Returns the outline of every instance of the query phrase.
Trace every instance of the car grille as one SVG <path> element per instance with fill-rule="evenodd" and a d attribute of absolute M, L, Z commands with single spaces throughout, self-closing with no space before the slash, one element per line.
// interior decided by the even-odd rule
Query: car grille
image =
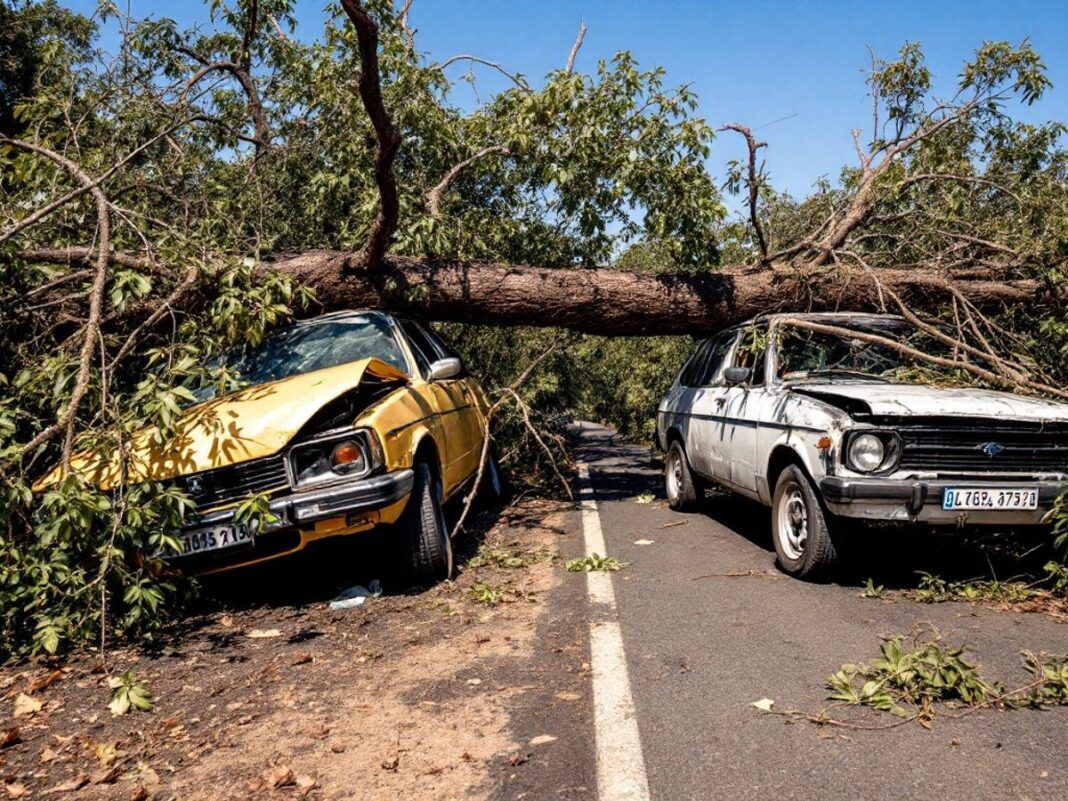
<path fill-rule="evenodd" d="M 235 465 L 180 477 L 174 480 L 174 484 L 184 490 L 200 509 L 224 504 L 288 485 L 283 455 L 276 454 L 270 456 L 245 462 Z"/>
<path fill-rule="evenodd" d="M 1046 429 L 1036 424 L 1035 426 L 1006 427 L 975 426 L 913 429 L 905 428 L 899 429 L 902 442 L 901 468 L 929 470 L 958 473 L 1068 473 L 1068 430 Z"/>

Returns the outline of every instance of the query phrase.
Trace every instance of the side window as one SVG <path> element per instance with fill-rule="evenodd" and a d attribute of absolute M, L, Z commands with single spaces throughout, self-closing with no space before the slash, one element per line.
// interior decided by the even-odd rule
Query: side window
<path fill-rule="evenodd" d="M 697 349 L 684 366 L 679 377 L 679 382 L 682 386 L 693 387 L 700 386 L 699 381 L 699 377 L 712 340 L 704 340 L 699 345 Z"/>
<path fill-rule="evenodd" d="M 428 375 L 431 362 L 436 361 L 438 356 L 423 332 L 410 320 L 400 320 L 399 322 L 414 356 L 419 370 L 423 378 Z"/>
<path fill-rule="evenodd" d="M 750 368 L 751 372 L 749 386 L 762 386 L 765 381 L 765 362 L 768 338 L 766 325 L 755 325 L 743 328 L 742 337 L 734 358 L 734 366 Z"/>
<path fill-rule="evenodd" d="M 426 326 L 419 326 L 420 329 L 431 343 L 442 358 L 460 358 L 455 349 L 448 344 L 437 331 L 436 331 L 428 325 Z"/>
<path fill-rule="evenodd" d="M 725 361 L 736 338 L 738 332 L 732 331 L 715 338 L 712 342 L 700 376 L 700 386 L 712 386 L 721 382 L 723 370 L 726 366 Z"/>

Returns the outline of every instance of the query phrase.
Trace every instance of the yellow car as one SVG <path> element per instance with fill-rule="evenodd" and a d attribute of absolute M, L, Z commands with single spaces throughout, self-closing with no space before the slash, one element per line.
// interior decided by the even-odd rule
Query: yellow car
<path fill-rule="evenodd" d="M 459 358 L 435 333 L 419 323 L 376 311 L 337 312 L 297 323 L 268 338 L 262 345 L 227 356 L 226 365 L 240 374 L 247 387 L 224 397 L 212 397 L 211 387 L 196 393 L 199 403 L 185 411 L 171 440 L 159 447 L 146 432 L 134 440 L 128 481 L 148 479 L 177 483 L 197 506 L 180 532 L 181 553 L 163 556 L 169 566 L 183 573 L 210 573 L 266 561 L 299 551 L 315 540 L 364 532 L 382 524 L 395 524 L 404 575 L 413 583 L 429 583 L 452 574 L 452 546 L 442 511 L 443 502 L 469 485 L 476 476 L 487 431 L 487 400 L 478 383 L 467 374 Z M 255 495 L 267 495 L 273 520 L 256 530 L 234 521 L 237 506 Z M 91 458 L 82 457 L 73 464 L 104 490 L 115 484 L 114 467 L 93 467 Z M 496 461 L 489 459 L 481 482 L 488 491 L 500 493 L 500 478 Z"/>

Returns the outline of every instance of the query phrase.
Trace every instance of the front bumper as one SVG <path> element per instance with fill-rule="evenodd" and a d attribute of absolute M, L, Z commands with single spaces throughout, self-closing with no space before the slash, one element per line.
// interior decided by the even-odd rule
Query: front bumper
<path fill-rule="evenodd" d="M 981 478 L 899 479 L 828 477 L 819 481 L 819 489 L 828 508 L 836 515 L 873 521 L 916 522 L 950 525 L 971 524 L 1040 525 L 1058 497 L 1068 488 L 1068 481 L 1043 479 L 1031 480 L 1014 476 L 1000 479 L 985 476 Z M 945 489 L 951 487 L 981 487 L 986 486 L 1001 488 L 1038 488 L 1038 507 L 1033 510 L 943 510 L 942 503 Z"/>
<path fill-rule="evenodd" d="M 415 473 L 409 468 L 381 475 L 290 494 L 271 500 L 269 509 L 277 519 L 256 532 L 251 542 L 237 546 L 189 554 L 166 555 L 163 560 L 183 572 L 203 573 L 271 559 L 302 549 L 309 540 L 321 538 L 323 532 L 341 534 L 352 528 L 354 518 L 371 514 L 404 500 L 411 493 Z M 187 520 L 183 531 L 231 523 L 235 515 L 237 506 L 197 515 Z"/>

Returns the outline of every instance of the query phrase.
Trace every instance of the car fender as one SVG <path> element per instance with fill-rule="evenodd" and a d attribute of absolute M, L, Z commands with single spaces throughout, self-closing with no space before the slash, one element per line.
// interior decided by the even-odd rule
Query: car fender
<path fill-rule="evenodd" d="M 787 391 L 776 415 L 776 430 L 774 435 L 761 440 L 762 458 L 758 457 L 757 465 L 763 465 L 764 475 L 757 480 L 758 492 L 763 503 L 771 504 L 775 481 L 784 461 L 798 462 L 811 478 L 816 481 L 834 471 L 834 454 L 838 452 L 838 445 L 845 430 L 850 424 L 851 418 L 839 409 L 816 399 Z M 830 438 L 830 447 L 821 447 L 820 442 L 825 438 Z"/>

